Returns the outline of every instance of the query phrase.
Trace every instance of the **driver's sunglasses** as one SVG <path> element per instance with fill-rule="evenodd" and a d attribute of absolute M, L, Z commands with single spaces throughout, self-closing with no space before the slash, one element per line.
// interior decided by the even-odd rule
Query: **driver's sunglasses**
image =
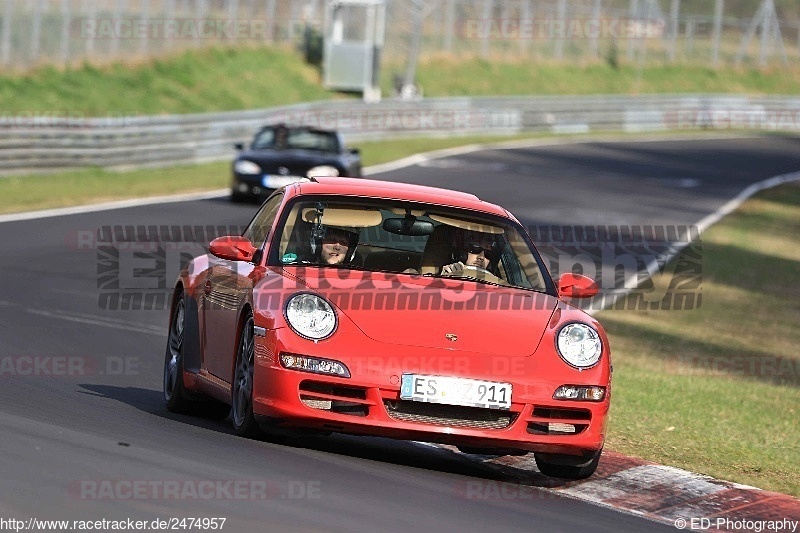
<path fill-rule="evenodd" d="M 322 241 L 324 245 L 325 244 L 337 244 L 344 246 L 349 246 L 349 242 L 348 238 L 344 237 L 339 237 L 331 236 L 329 237 L 324 237 Z"/>
<path fill-rule="evenodd" d="M 467 243 L 464 248 L 468 253 L 477 255 L 483 253 L 487 259 L 493 259 L 496 255 L 496 251 L 490 246 L 485 246 L 479 243 Z"/>

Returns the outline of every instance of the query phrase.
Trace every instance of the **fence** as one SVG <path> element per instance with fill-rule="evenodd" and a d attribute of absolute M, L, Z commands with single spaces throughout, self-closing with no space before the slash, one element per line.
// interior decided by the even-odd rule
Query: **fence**
<path fill-rule="evenodd" d="M 221 113 L 148 117 L 113 116 L 97 118 L 24 114 L 0 117 L 0 174 L 44 172 L 72 167 L 98 166 L 107 167 L 157 166 L 232 159 L 234 143 L 249 139 L 257 128 L 265 124 L 279 122 L 340 130 L 349 144 L 367 140 L 398 138 L 405 136 L 449 136 L 473 134 L 507 134 L 525 132 L 582 133 L 593 131 L 685 131 L 702 129 L 778 131 L 800 132 L 800 98 L 691 95 L 626 96 L 610 96 L 441 98 L 420 100 L 415 102 L 389 101 L 373 104 L 351 101 L 320 102 L 270 109 Z"/>
<path fill-rule="evenodd" d="M 407 58 L 412 32 L 421 31 L 422 55 L 436 53 L 479 55 L 488 58 L 520 58 L 556 61 L 592 61 L 619 57 L 620 61 L 653 62 L 691 62 L 715 65 L 747 62 L 762 65 L 774 62 L 796 62 L 800 56 L 800 23 L 797 0 L 568 0 L 386 0 L 387 16 L 384 57 L 388 60 Z M 103 62 L 163 55 L 212 44 L 237 45 L 299 43 L 306 28 L 322 26 L 323 0 L 0 0 L 0 69 L 26 69 L 43 64 L 70 65 L 84 61 Z M 418 31 L 412 21 L 417 10 L 422 10 L 424 24 Z"/>

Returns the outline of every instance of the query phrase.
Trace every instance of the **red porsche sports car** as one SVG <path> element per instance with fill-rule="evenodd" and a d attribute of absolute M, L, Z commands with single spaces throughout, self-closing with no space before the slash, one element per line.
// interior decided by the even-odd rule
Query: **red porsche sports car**
<path fill-rule="evenodd" d="M 534 453 L 538 469 L 546 475 L 572 479 L 589 477 L 597 467 L 604 441 L 611 389 L 611 365 L 608 338 L 597 321 L 567 300 L 595 296 L 597 284 L 582 275 L 565 274 L 554 284 L 524 227 L 504 209 L 469 194 L 430 187 L 359 179 L 319 177 L 285 186 L 266 200 L 241 236 L 219 237 L 210 243 L 209 254 L 195 258 L 179 276 L 172 300 L 164 370 L 164 397 L 169 410 L 201 409 L 209 416 L 230 414 L 236 434 L 252 435 L 265 426 L 377 436 L 451 444 L 468 453 L 507 454 Z"/>

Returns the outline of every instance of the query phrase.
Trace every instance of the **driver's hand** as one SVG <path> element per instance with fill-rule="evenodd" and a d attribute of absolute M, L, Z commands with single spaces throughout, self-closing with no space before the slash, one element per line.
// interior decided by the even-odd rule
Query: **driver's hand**
<path fill-rule="evenodd" d="M 443 266 L 442 271 L 443 274 L 451 274 L 463 270 L 465 266 L 464 263 L 459 261 L 459 262 L 454 263 Z"/>

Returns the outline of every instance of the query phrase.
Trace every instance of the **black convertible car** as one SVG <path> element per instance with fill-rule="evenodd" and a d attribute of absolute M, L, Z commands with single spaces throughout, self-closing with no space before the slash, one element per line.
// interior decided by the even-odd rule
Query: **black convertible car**
<path fill-rule="evenodd" d="M 267 126 L 258 131 L 248 149 L 241 142 L 234 145 L 240 152 L 234 161 L 232 167 L 231 200 L 236 201 L 263 199 L 276 189 L 293 182 L 314 176 L 336 176 L 361 177 L 361 159 L 359 149 L 345 149 L 342 137 L 338 132 L 302 127 L 292 127 L 282 124 Z"/>

